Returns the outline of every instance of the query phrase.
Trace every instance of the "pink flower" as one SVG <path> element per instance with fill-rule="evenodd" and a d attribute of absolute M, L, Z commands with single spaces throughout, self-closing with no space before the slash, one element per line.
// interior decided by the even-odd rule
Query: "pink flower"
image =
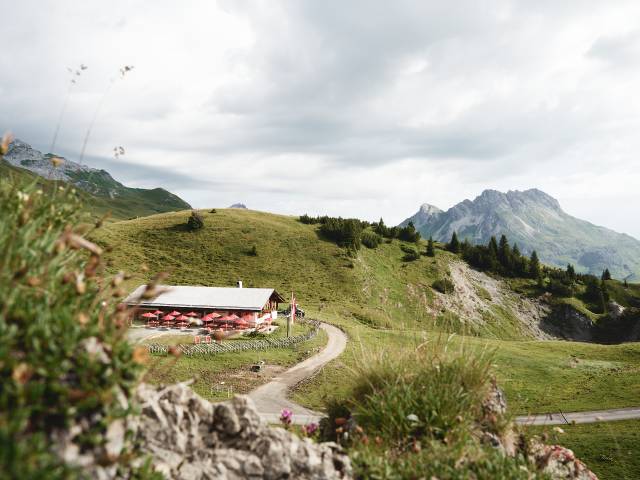
<path fill-rule="evenodd" d="M 290 425 L 292 422 L 292 416 L 293 414 L 291 410 L 284 408 L 286 409 L 282 409 L 280 417 L 280 421 L 286 426 Z"/>
<path fill-rule="evenodd" d="M 317 423 L 311 423 L 308 424 L 303 427 L 305 434 L 310 437 L 314 435 L 317 431 L 319 427 Z"/>

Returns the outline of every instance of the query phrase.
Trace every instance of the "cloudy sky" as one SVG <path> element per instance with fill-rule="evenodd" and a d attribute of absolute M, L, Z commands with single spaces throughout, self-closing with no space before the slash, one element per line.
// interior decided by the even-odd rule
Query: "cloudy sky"
<path fill-rule="evenodd" d="M 55 151 L 77 161 L 86 131 L 95 117 L 84 163 L 106 169 L 127 185 L 143 187 L 164 186 L 197 207 L 222 206 L 241 201 L 251 208 L 291 214 L 321 213 L 400 222 L 426 201 L 445 209 L 488 188 L 503 190 L 537 187 L 558 198 L 568 213 L 639 237 L 640 131 L 640 2 L 633 1 L 376 1 L 370 0 L 142 1 L 0 0 L 3 24 L 0 30 L 0 128 L 47 152 L 66 100 Z M 70 87 L 68 68 L 82 64 L 88 66 Z M 113 147 L 123 145 L 126 155 L 114 159 Z M 118 69 L 132 64 L 135 68 L 121 79 Z"/>

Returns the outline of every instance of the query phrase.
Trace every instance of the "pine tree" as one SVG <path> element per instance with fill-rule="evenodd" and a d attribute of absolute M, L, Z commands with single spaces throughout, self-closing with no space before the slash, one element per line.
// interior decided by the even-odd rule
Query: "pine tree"
<path fill-rule="evenodd" d="M 567 278 L 572 282 L 574 282 L 576 278 L 576 275 L 575 268 L 570 264 L 567 265 L 566 274 Z"/>
<path fill-rule="evenodd" d="M 426 255 L 430 257 L 435 257 L 435 252 L 433 240 L 431 236 L 430 235 L 428 242 L 426 251 Z"/>
<path fill-rule="evenodd" d="M 628 283 L 626 277 L 624 280 L 624 288 L 627 289 L 628 287 Z"/>
<path fill-rule="evenodd" d="M 604 281 L 609 280 L 611 280 L 611 276 L 610 272 L 608 268 L 606 268 L 602 273 L 601 279 Z"/>
<path fill-rule="evenodd" d="M 498 248 L 498 259 L 503 268 L 505 273 L 510 273 L 512 265 L 512 254 L 511 249 L 509 245 L 507 237 L 503 234 L 501 237 L 500 242 Z"/>
<path fill-rule="evenodd" d="M 458 234 L 454 231 L 452 235 L 450 243 L 448 245 L 448 250 L 456 254 L 460 252 L 460 244 L 457 235 Z"/>
<path fill-rule="evenodd" d="M 610 296 L 608 290 L 607 284 L 606 284 L 605 280 L 601 280 L 600 285 L 600 290 L 601 290 L 604 301 L 607 302 L 610 300 Z"/>
<path fill-rule="evenodd" d="M 513 256 L 517 258 L 520 257 L 521 257 L 521 253 L 517 244 L 518 243 L 514 243 L 513 249 L 512 250 Z"/>
<path fill-rule="evenodd" d="M 540 264 L 538 256 L 536 251 L 534 250 L 531 255 L 529 265 L 529 271 L 530 277 L 535 279 L 539 277 L 540 277 Z"/>

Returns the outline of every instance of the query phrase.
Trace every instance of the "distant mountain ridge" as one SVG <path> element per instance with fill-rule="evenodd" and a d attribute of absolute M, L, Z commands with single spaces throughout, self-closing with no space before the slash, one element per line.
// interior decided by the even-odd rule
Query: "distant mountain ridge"
<path fill-rule="evenodd" d="M 147 215 L 191 208 L 189 204 L 176 195 L 162 188 L 146 189 L 128 187 L 117 181 L 105 170 L 92 168 L 51 153 L 44 154 L 23 141 L 16 139 L 9 145 L 8 150 L 3 159 L 12 166 L 27 170 L 45 179 L 68 182 L 101 200 L 99 203 L 107 208 L 112 205 L 113 212 L 117 217 L 124 218 Z M 61 163 L 55 167 L 52 160 L 55 156 Z"/>
<path fill-rule="evenodd" d="M 467 199 L 445 211 L 428 204 L 422 205 L 417 213 L 402 222 L 402 227 L 411 220 L 424 237 L 432 236 L 437 241 L 448 241 L 455 230 L 461 240 L 466 238 L 473 243 L 487 243 L 492 236 L 506 235 L 512 243 L 517 243 L 522 252 L 529 254 L 535 249 L 543 261 L 551 265 L 564 266 L 571 262 L 579 271 L 599 274 L 607 267 L 616 278 L 640 279 L 640 242 L 634 238 L 571 216 L 564 212 L 556 199 L 536 188 L 524 191 L 509 191 L 505 193 L 494 190 L 486 190 L 472 201 Z"/>

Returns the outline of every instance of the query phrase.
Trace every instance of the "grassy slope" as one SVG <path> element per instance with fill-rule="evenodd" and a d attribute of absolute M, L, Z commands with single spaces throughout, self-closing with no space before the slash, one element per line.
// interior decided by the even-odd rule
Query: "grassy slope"
<path fill-rule="evenodd" d="M 550 427 L 527 427 L 527 431 L 535 434 L 548 433 L 551 442 L 559 443 L 573 450 L 577 457 L 586 463 L 592 471 L 596 473 L 601 480 L 634 480 L 640 477 L 640 456 L 638 456 L 638 447 L 640 443 L 640 420 L 621 421 L 591 424 L 566 425 L 561 428 L 566 432 L 558 436 Z"/>
<path fill-rule="evenodd" d="M 159 271 L 170 271 L 169 284 L 233 285 L 237 279 L 243 279 L 246 286 L 273 286 L 286 296 L 293 290 L 301 302 L 314 316 L 341 325 L 351 337 L 345 356 L 329 365 L 316 379 L 297 391 L 297 399 L 309 405 L 319 406 L 323 393 L 347 395 L 350 388 L 346 376 L 349 366 L 359 361 L 361 348 L 370 349 L 386 346 L 393 350 L 413 347 L 456 322 L 445 314 L 435 318 L 426 314 L 424 307 L 434 295 L 429 285 L 436 279 L 446 274 L 451 255 L 439 250 L 435 259 L 423 257 L 414 262 L 403 262 L 399 242 L 385 243 L 375 250 L 362 249 L 354 260 L 332 243 L 319 239 L 314 226 L 304 225 L 289 217 L 244 210 L 228 209 L 212 214 L 204 212 L 206 228 L 196 232 L 185 231 L 181 226 L 187 220 L 188 212 L 177 212 L 110 224 L 96 236 L 98 242 L 113 248 L 108 255 L 114 271 L 122 269 L 134 274 L 126 286 L 132 288 Z M 581 410 L 634 405 L 639 401 L 636 385 L 640 384 L 640 344 L 604 346 L 564 342 L 504 341 L 500 337 L 513 339 L 513 327 L 505 317 L 497 315 L 485 333 L 492 338 L 467 337 L 464 341 L 476 347 L 496 349 L 496 373 L 507 391 L 513 411 Z M 255 257 L 247 254 L 254 244 L 259 254 Z M 146 264 L 149 269 L 146 273 L 139 267 Z"/>

